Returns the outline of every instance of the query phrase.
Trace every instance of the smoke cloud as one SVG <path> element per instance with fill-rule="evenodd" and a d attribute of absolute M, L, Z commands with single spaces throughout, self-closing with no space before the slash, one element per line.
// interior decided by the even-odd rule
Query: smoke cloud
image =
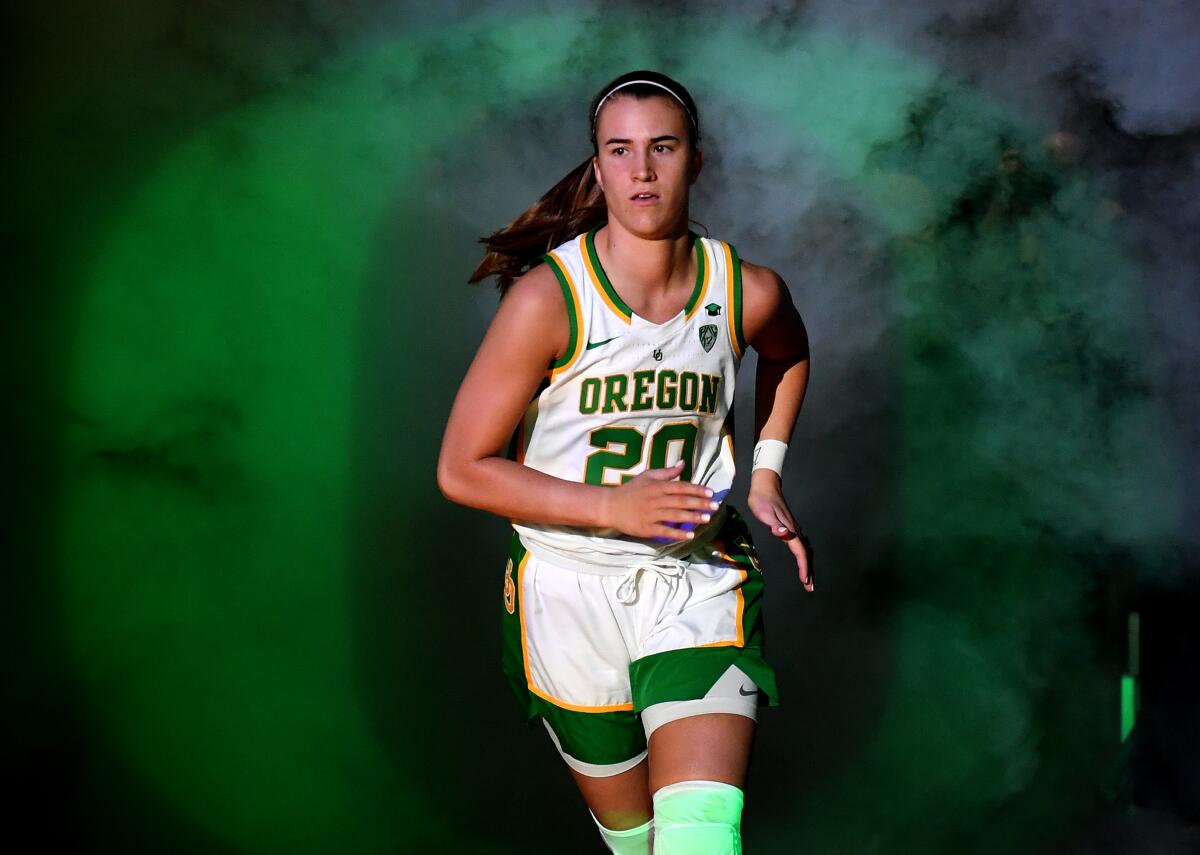
<path fill-rule="evenodd" d="M 786 706 L 761 721 L 746 845 L 765 851 L 1011 851 L 1039 828 L 1041 845 L 1090 852 L 1123 845 L 1132 824 L 1091 840 L 1075 830 L 1119 759 L 1114 720 L 1126 597 L 1140 586 L 1188 591 L 1200 564 L 1200 501 L 1188 488 L 1200 469 L 1200 241 L 1200 7 L 1184 0 L 996 0 L 620 3 L 176 2 L 15 6 L 7 12 L 20 123 L 11 182 L 23 207 L 5 220 L 17 272 L 48 287 L 10 294 L 10 365 L 27 405 L 16 426 L 30 450 L 23 474 L 39 481 L 22 547 L 30 565 L 57 568 L 13 583 L 32 606 L 10 624 L 45 652 L 13 681 L 47 715 L 13 729 L 25 767 L 62 756 L 79 806 L 92 803 L 102 778 L 134 806 L 86 829 L 131 848 L 265 851 L 396 846 L 404 820 L 441 808 L 425 846 L 470 839 L 490 851 L 532 851 L 522 810 L 539 810 L 549 852 L 595 846 L 594 832 L 541 734 L 525 734 L 492 663 L 505 525 L 444 504 L 431 478 L 449 400 L 496 303 L 490 289 L 465 287 L 483 236 L 510 221 L 589 153 L 586 107 L 596 88 L 631 67 L 660 68 L 688 86 L 698 102 L 707 158 L 691 202 L 698 226 L 783 275 L 810 329 L 813 380 L 789 458 L 788 499 L 817 547 L 817 596 L 796 587 L 786 550 L 757 531 L 769 578 L 765 623 Z M 462 780 L 490 778 L 502 764 L 514 782 L 506 808 L 462 802 Z M 753 358 L 740 375 L 738 464 L 748 472 Z M 1167 819 L 1143 831 L 1171 852 Z"/>

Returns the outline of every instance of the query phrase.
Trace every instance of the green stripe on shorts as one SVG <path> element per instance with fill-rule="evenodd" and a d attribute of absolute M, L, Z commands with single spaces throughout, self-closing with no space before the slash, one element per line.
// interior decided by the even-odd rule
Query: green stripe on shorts
<path fill-rule="evenodd" d="M 646 750 L 647 745 L 643 726 L 639 715 L 631 710 L 591 713 L 566 710 L 534 696 L 534 702 L 540 706 L 539 712 L 546 718 L 559 740 L 563 751 L 572 757 L 590 764 L 609 765 L 623 762 Z"/>
<path fill-rule="evenodd" d="M 628 760 L 646 749 L 644 730 L 638 714 L 632 710 L 589 713 L 563 709 L 530 692 L 527 685 L 521 640 L 519 568 L 527 552 L 515 530 L 510 542 L 501 610 L 502 638 L 501 664 L 504 675 L 532 730 L 539 716 L 545 718 L 553 729 L 564 751 L 571 756 L 586 763 L 601 765 L 615 764 Z"/>
<path fill-rule="evenodd" d="M 765 635 L 762 617 L 763 581 L 751 535 L 744 521 L 733 506 L 729 506 L 726 522 L 712 543 L 714 548 L 726 553 L 747 576 L 741 587 L 743 598 L 742 629 L 743 647 L 729 645 L 664 651 L 632 661 L 630 671 L 634 708 L 639 711 L 654 703 L 702 698 L 729 666 L 734 663 L 753 680 L 768 700 L 768 706 L 779 706 L 779 697 L 774 671 L 765 659 Z"/>
<path fill-rule="evenodd" d="M 520 613 L 520 592 L 518 582 L 518 568 L 527 553 L 515 530 L 511 538 L 505 567 L 501 605 L 501 669 L 519 704 L 527 717 L 527 724 L 532 728 L 538 712 L 533 703 L 535 698 L 528 690 L 525 676 L 521 636 Z"/>
<path fill-rule="evenodd" d="M 756 683 L 771 707 L 779 704 L 775 673 L 765 659 L 762 614 L 763 581 L 749 530 L 732 505 L 726 521 L 712 545 L 726 554 L 747 576 L 741 587 L 743 597 L 742 630 L 743 646 L 725 645 L 664 651 L 636 660 L 629 665 L 634 709 L 603 712 L 582 712 L 564 709 L 528 691 L 521 640 L 519 567 L 528 554 L 515 530 L 510 542 L 501 611 L 502 633 L 502 671 L 531 727 L 543 716 L 553 729 L 565 753 L 584 762 L 603 766 L 627 761 L 647 748 L 639 711 L 657 702 L 701 699 L 730 665 L 735 664 Z"/>

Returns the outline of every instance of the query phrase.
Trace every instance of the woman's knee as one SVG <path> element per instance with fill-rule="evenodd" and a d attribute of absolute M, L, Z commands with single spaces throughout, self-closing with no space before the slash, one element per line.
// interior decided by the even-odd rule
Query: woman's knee
<path fill-rule="evenodd" d="M 654 852 L 658 855 L 691 855 L 698 852 L 707 855 L 738 855 L 742 852 L 740 829 L 740 822 L 743 805 L 743 794 L 740 788 L 726 783 L 706 780 L 686 780 L 663 787 L 654 793 Z"/>
<path fill-rule="evenodd" d="M 644 759 L 640 764 L 624 772 L 612 776 L 596 777 L 582 774 L 572 768 L 571 773 L 594 819 L 604 828 L 617 831 L 621 831 L 641 826 L 651 818 L 653 807 L 648 783 L 647 764 Z"/>

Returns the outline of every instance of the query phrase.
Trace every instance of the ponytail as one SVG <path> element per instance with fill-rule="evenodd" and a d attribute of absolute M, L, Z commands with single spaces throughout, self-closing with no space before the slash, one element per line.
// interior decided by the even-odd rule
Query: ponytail
<path fill-rule="evenodd" d="M 497 287 L 502 296 L 513 282 L 537 261 L 545 253 L 572 237 L 607 221 L 607 208 L 592 167 L 590 155 L 511 223 L 479 241 L 485 245 L 487 252 L 468 280 L 472 284 L 492 275 L 498 275 Z"/>
<path fill-rule="evenodd" d="M 498 275 L 497 286 L 502 296 L 517 278 L 538 262 L 541 256 L 567 240 L 607 221 L 608 212 L 603 193 L 595 179 L 591 155 L 511 223 L 481 240 L 487 251 L 468 281 L 473 284 L 491 275 Z M 637 98 L 662 97 L 665 92 L 681 105 L 687 117 L 690 148 L 695 151 L 700 139 L 700 131 L 696 106 L 691 96 L 681 84 L 666 75 L 650 70 L 628 72 L 610 82 L 594 96 L 589 111 L 590 137 L 594 156 L 598 153 L 596 127 L 600 109 L 606 100 L 615 93 Z"/>

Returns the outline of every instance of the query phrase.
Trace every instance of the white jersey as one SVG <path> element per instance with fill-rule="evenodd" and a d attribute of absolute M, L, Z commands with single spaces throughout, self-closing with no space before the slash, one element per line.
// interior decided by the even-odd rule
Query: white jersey
<path fill-rule="evenodd" d="M 729 490 L 735 473 L 731 419 L 736 375 L 745 346 L 741 328 L 741 270 L 736 250 L 722 240 L 693 236 L 698 278 L 684 310 L 664 323 L 654 324 L 638 316 L 624 303 L 601 267 L 594 245 L 595 228 L 563 243 L 541 258 L 553 268 L 563 292 L 570 321 L 570 340 L 564 356 L 552 365 L 514 436 L 509 455 L 526 465 L 562 479 L 615 487 L 648 468 L 662 468 L 684 460 L 681 479 L 706 486 L 721 498 Z M 712 535 L 724 518 L 724 505 L 709 524 L 697 528 L 695 542 L 669 542 L 631 537 L 616 531 L 511 521 L 528 550 L 548 560 L 595 572 L 616 571 L 639 559 L 688 552 Z"/>

